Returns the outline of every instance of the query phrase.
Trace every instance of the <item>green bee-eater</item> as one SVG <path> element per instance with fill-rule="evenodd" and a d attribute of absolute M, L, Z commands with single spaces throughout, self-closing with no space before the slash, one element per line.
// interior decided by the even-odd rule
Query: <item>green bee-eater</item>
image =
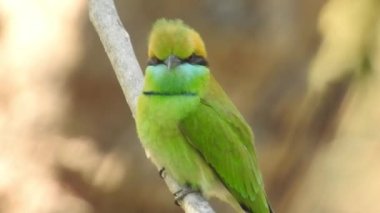
<path fill-rule="evenodd" d="M 211 74 L 207 63 L 205 46 L 199 34 L 180 20 L 172 20 L 160 19 L 154 25 L 149 38 L 149 59 L 145 74 L 143 92 L 138 99 L 137 113 L 136 118 L 138 134 L 149 156 L 156 162 L 164 167 L 166 172 L 174 178 L 178 183 L 199 191 L 207 197 L 214 196 L 232 205 L 236 210 L 254 213 L 267 213 L 271 212 L 267 201 L 262 179 L 259 169 L 253 144 L 253 136 L 250 128 L 242 116 Z"/>

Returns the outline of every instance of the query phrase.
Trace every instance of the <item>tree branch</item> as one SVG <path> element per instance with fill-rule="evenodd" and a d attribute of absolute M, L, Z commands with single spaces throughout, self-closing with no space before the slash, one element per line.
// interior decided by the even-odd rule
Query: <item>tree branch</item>
<path fill-rule="evenodd" d="M 127 101 L 134 117 L 135 116 L 137 99 L 138 95 L 141 93 L 143 85 L 143 76 L 135 55 L 133 49 L 128 33 L 123 27 L 116 10 L 113 0 L 89 0 L 89 13 L 90 19 L 98 34 L 112 65 Z M 193 192 L 185 196 L 180 203 L 181 207 L 188 213 L 214 213 L 208 202 L 198 193 Z M 179 191 L 183 188 L 178 184 L 168 175 L 162 175 L 169 189 L 173 194 Z M 158 169 L 163 168 L 155 162 L 153 162 Z"/>

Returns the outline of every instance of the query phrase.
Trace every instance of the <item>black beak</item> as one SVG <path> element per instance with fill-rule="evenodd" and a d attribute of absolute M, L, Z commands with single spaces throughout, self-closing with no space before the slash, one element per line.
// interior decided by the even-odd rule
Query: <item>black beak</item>
<path fill-rule="evenodd" d="M 170 70 L 176 67 L 181 64 L 181 60 L 177 57 L 173 55 L 170 55 L 164 62 L 167 66 L 169 70 Z"/>

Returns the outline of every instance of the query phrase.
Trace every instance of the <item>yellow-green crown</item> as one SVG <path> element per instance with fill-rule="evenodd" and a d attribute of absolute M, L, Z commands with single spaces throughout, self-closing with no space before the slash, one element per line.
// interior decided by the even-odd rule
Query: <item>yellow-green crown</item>
<path fill-rule="evenodd" d="M 175 20 L 159 19 L 155 23 L 150 34 L 149 41 L 148 54 L 150 58 L 155 57 L 161 60 L 167 59 L 166 58 L 171 55 L 174 55 L 182 59 L 187 58 L 193 54 L 201 56 L 205 58 L 207 54 L 205 48 L 203 41 L 198 33 L 193 29 L 182 22 L 182 20 L 176 19 Z"/>

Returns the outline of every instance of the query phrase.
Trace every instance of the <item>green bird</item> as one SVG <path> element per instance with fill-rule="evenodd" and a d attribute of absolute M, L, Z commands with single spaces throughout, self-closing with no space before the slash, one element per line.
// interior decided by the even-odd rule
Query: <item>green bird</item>
<path fill-rule="evenodd" d="M 148 52 L 149 60 L 145 72 L 143 92 L 138 98 L 136 120 L 138 134 L 149 157 L 164 167 L 165 171 L 175 179 L 178 183 L 200 192 L 207 197 L 216 197 L 228 203 L 239 212 L 262 213 L 272 212 L 268 204 L 261 175 L 259 170 L 253 143 L 253 135 L 250 127 L 211 74 L 207 61 L 207 56 L 204 43 L 199 34 L 180 20 L 173 20 L 159 19 L 154 25 L 150 34 Z"/>

